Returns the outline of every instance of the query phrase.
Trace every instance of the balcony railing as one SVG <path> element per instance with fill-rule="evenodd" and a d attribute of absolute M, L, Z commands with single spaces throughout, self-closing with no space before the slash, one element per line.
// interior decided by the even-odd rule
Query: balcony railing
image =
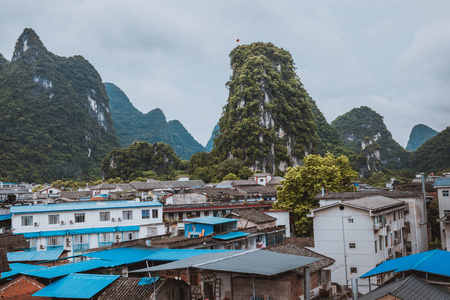
<path fill-rule="evenodd" d="M 47 250 L 63 250 L 63 245 L 49 245 L 48 247 L 47 245 Z"/>
<path fill-rule="evenodd" d="M 114 241 L 109 241 L 111 242 L 99 242 L 99 246 L 98 244 L 99 247 L 103 247 L 111 245 L 113 242 Z"/>
<path fill-rule="evenodd" d="M 73 247 L 73 251 L 76 252 L 80 252 L 85 251 L 89 249 L 89 243 L 82 243 L 80 244 L 74 244 Z"/>

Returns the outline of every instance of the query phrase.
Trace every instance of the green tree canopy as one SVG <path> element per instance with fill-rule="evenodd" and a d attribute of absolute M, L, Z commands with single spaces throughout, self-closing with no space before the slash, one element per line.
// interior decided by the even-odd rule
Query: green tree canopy
<path fill-rule="evenodd" d="M 356 191 L 356 187 L 352 184 L 357 178 L 357 172 L 351 168 L 348 158 L 344 155 L 335 158 L 333 154 L 328 153 L 324 156 L 316 155 L 310 155 L 305 158 L 302 166 L 289 167 L 284 179 L 278 189 L 278 200 L 274 205 L 274 209 L 283 209 L 290 210 L 293 214 L 295 218 L 295 227 L 296 235 L 305 236 L 310 236 L 312 233 L 312 220 L 306 217 L 310 210 L 317 207 L 318 203 L 314 198 L 323 188 L 329 192 L 337 192 Z"/>

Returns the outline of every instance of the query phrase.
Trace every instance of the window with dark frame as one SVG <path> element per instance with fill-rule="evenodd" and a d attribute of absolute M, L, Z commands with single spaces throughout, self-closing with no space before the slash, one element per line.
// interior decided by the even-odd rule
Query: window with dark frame
<path fill-rule="evenodd" d="M 354 243 L 349 243 L 349 248 L 353 248 L 352 249 L 356 248 L 356 244 Z"/>
<path fill-rule="evenodd" d="M 350 273 L 357 273 L 357 268 L 355 267 L 350 267 Z"/>
<path fill-rule="evenodd" d="M 153 209 L 152 212 L 152 218 L 158 218 L 158 209 Z"/>
<path fill-rule="evenodd" d="M 148 209 L 146 210 L 142 210 L 142 219 L 149 219 L 150 217 L 150 210 Z"/>
<path fill-rule="evenodd" d="M 81 223 L 85 222 L 85 213 L 75 213 L 74 216 L 75 223 Z"/>

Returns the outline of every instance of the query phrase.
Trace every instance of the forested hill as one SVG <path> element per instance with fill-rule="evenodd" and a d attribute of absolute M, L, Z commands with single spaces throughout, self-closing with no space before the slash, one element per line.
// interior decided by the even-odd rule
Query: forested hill
<path fill-rule="evenodd" d="M 450 171 L 450 127 L 448 127 L 439 133 L 434 137 L 430 139 L 418 148 L 415 152 L 411 153 L 410 162 L 410 167 L 420 172 L 426 172 L 426 173 L 443 171 L 448 172 Z"/>
<path fill-rule="evenodd" d="M 168 122 L 162 110 L 157 108 L 145 114 L 136 109 L 123 91 L 118 87 L 112 83 L 105 83 L 106 90 L 110 101 L 110 108 L 116 131 L 118 137 L 122 147 L 127 147 L 136 140 L 146 141 L 150 143 L 163 142 L 172 147 L 176 154 L 182 159 L 189 160 L 193 153 L 204 151 L 204 147 L 195 140 L 179 121 L 175 120 Z"/>
<path fill-rule="evenodd" d="M 360 154 L 364 157 L 372 155 L 379 160 L 379 165 L 388 168 L 401 168 L 407 166 L 408 152 L 403 148 L 393 139 L 391 134 L 384 123 L 383 117 L 368 107 L 362 106 L 359 108 L 355 108 L 348 112 L 336 118 L 331 124 L 338 132 L 345 147 L 357 155 Z M 367 149 L 371 149 L 369 154 Z"/>
<path fill-rule="evenodd" d="M 410 134 L 406 150 L 410 151 L 414 151 L 427 141 L 432 138 L 438 134 L 438 132 L 431 128 L 427 126 L 422 124 L 417 124 L 419 125 L 414 126 Z"/>
<path fill-rule="evenodd" d="M 108 98 L 100 76 L 95 69 L 87 60 L 80 56 L 66 58 L 55 55 L 47 50 L 33 29 L 25 29 L 17 41 L 11 62 L 0 56 L 0 146 L 0 179 L 16 182 L 22 181 L 35 182 L 50 182 L 57 179 L 88 179 L 92 176 L 100 176 L 100 164 L 103 158 L 115 147 L 119 146 L 109 109 Z"/>
<path fill-rule="evenodd" d="M 229 89 L 229 96 L 219 123 L 220 133 L 217 137 L 212 155 L 221 159 L 234 158 L 242 160 L 244 164 L 254 170 L 261 170 L 266 172 L 285 171 L 288 166 L 299 164 L 305 155 L 317 152 L 319 146 L 335 152 L 339 146 L 340 142 L 334 129 L 330 128 L 324 117 L 306 91 L 295 72 L 294 62 L 289 52 L 270 43 L 257 42 L 249 45 L 238 46 L 230 53 L 232 75 L 227 85 Z M 332 145 L 334 139 L 338 146 Z"/>

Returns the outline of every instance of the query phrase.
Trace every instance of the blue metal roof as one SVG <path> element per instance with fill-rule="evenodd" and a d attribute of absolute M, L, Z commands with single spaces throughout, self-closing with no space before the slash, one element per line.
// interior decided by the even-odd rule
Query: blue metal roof
<path fill-rule="evenodd" d="M 157 281 L 158 281 L 160 277 L 144 277 L 142 278 L 141 278 L 138 284 L 139 285 L 148 285 L 152 284 Z"/>
<path fill-rule="evenodd" d="M 247 236 L 250 234 L 248 233 L 242 232 L 236 231 L 238 232 L 232 232 L 225 234 L 212 236 L 214 237 L 212 238 L 224 240 L 228 240 L 241 237 Z"/>
<path fill-rule="evenodd" d="M 11 214 L 3 214 L 5 215 L 0 215 L 0 221 L 11 219 Z"/>
<path fill-rule="evenodd" d="M 433 186 L 450 186 L 450 178 L 445 178 L 447 177 L 443 178 L 442 177 L 438 178 L 434 183 Z"/>
<path fill-rule="evenodd" d="M 33 296 L 47 297 L 68 298 L 88 299 L 94 296 L 120 277 L 119 275 L 108 275 L 86 274 L 71 274 L 49 285 L 32 295 Z"/>
<path fill-rule="evenodd" d="M 118 226 L 114 227 L 96 227 L 77 229 L 66 230 L 44 231 L 33 232 L 21 233 L 13 233 L 16 234 L 23 234 L 27 238 L 43 237 L 52 236 L 63 236 L 67 235 L 88 234 L 93 233 L 114 232 L 135 231 L 139 231 L 140 227 L 138 226 Z"/>
<path fill-rule="evenodd" d="M 20 263 L 10 263 L 9 266 L 11 270 L 11 271 L 1 273 L 1 274 L 0 278 L 3 279 L 22 273 L 22 272 L 34 270 L 46 268 L 45 266 L 35 265 Z"/>
<path fill-rule="evenodd" d="M 63 250 L 48 250 L 46 251 L 33 251 L 13 252 L 7 253 L 7 258 L 9 262 L 14 262 L 35 261 L 42 261 L 55 260 L 59 258 L 63 252 Z"/>
<path fill-rule="evenodd" d="M 69 211 L 88 210 L 99 210 L 121 208 L 129 208 L 152 207 L 163 206 L 162 204 L 156 201 L 145 202 L 127 201 L 97 201 L 95 202 L 85 202 L 69 203 L 51 204 L 33 205 L 11 206 L 10 211 L 11 214 L 37 213 L 44 212 Z"/>
<path fill-rule="evenodd" d="M 214 225 L 226 223 L 235 222 L 239 221 L 236 219 L 225 218 L 217 217 L 202 217 L 198 218 L 194 218 L 187 220 L 188 221 L 186 222 L 203 224 Z"/>
<path fill-rule="evenodd" d="M 145 260 L 156 261 L 175 261 L 194 256 L 210 253 L 224 252 L 228 250 L 189 249 L 174 249 L 156 248 L 134 247 L 126 247 L 122 248 L 119 248 L 107 250 L 84 254 L 83 256 L 100 259 L 124 263 L 128 264 Z"/>
<path fill-rule="evenodd" d="M 392 272 L 397 273 L 412 270 L 441 275 L 450 277 L 450 268 L 448 267 L 450 264 L 450 252 L 439 250 L 433 250 L 425 252 L 386 261 L 383 263 L 361 276 L 361 278 L 369 277 L 388 272 Z"/>
<path fill-rule="evenodd" d="M 24 272 L 20 272 L 25 275 L 33 276 L 50 279 L 51 278 L 55 278 L 78 272 L 82 272 L 95 269 L 100 268 L 114 267 L 122 264 L 123 263 L 101 260 L 87 260 L 89 261 L 84 261 L 46 268 L 47 269 L 42 269 Z"/>

